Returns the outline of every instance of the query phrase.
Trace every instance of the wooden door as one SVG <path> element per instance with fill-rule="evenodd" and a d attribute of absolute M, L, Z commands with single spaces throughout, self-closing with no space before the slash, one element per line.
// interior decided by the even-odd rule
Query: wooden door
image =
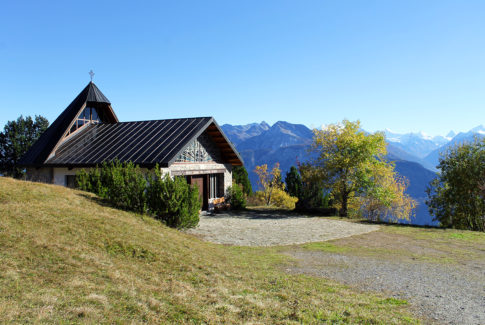
<path fill-rule="evenodd" d="M 191 184 L 195 185 L 198 187 L 199 193 L 199 198 L 202 202 L 202 210 L 207 210 L 208 208 L 208 200 L 207 183 L 207 179 L 206 175 L 193 175 L 191 178 Z"/>

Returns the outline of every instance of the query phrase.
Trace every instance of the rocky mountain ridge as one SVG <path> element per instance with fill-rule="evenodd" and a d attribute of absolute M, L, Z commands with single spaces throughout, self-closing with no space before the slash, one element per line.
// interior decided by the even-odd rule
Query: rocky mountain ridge
<path fill-rule="evenodd" d="M 254 172 L 255 165 L 267 164 L 271 167 L 278 161 L 284 176 L 291 166 L 306 161 L 311 158 L 310 145 L 312 141 L 313 131 L 301 124 L 294 124 L 284 121 L 278 121 L 271 126 L 264 122 L 244 125 L 234 125 L 226 124 L 222 125 L 222 129 L 240 153 L 245 163 L 253 188 L 257 189 L 257 178 Z M 435 167 L 438 163 L 439 152 L 446 150 L 447 146 L 464 141 L 470 141 L 475 136 L 485 136 L 485 129 L 482 125 L 467 132 L 455 134 L 451 132 L 446 136 L 454 137 L 430 137 L 423 133 L 398 134 L 388 130 L 384 131 L 388 145 L 388 152 L 387 159 L 395 161 L 397 172 L 408 179 L 410 183 L 407 193 L 418 201 L 419 205 L 413 223 L 418 224 L 435 224 L 430 216 L 424 203 L 426 196 L 425 190 L 427 185 L 435 176 Z"/>

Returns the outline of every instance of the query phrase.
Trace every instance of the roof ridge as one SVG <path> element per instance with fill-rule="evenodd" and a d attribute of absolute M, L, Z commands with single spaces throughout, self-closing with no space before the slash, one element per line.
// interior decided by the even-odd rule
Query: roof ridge
<path fill-rule="evenodd" d="M 210 116 L 205 116 L 201 117 L 188 117 L 178 118 L 162 119 L 146 120 L 134 121 L 130 121 L 116 122 L 119 123 L 134 123 L 143 122 L 162 121 L 171 121 L 182 120 L 186 119 L 186 120 L 205 119 L 214 119 L 214 117 Z"/>

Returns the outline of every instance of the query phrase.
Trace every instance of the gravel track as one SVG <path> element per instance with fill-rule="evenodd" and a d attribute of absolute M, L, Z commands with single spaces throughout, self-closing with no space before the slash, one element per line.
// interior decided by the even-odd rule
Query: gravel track
<path fill-rule="evenodd" d="M 485 269 L 482 263 L 459 265 L 450 264 L 446 265 L 421 262 L 402 262 L 390 261 L 366 257 L 351 256 L 325 252 L 296 249 L 287 253 L 299 260 L 299 265 L 286 271 L 293 273 L 301 273 L 325 277 L 341 282 L 365 291 L 377 291 L 393 297 L 407 299 L 420 316 L 445 324 L 485 324 Z"/>
<path fill-rule="evenodd" d="M 301 273 L 328 278 L 351 286 L 359 290 L 381 292 L 385 295 L 408 300 L 418 315 L 432 323 L 453 324 L 485 324 L 485 259 L 458 264 L 439 264 L 420 261 L 408 261 L 392 260 L 374 257 L 348 255 L 318 251 L 312 251 L 290 246 L 285 253 L 297 259 L 296 266 L 286 269 L 290 273 Z M 331 240 L 371 232 L 379 229 L 379 226 L 313 217 L 307 217 L 270 211 L 247 211 L 239 213 L 230 212 L 214 215 L 203 215 L 197 228 L 186 231 L 205 240 L 221 244 L 245 246 L 259 246 L 290 245 Z M 417 253 L 431 249 L 404 242 L 402 248 Z M 380 234 L 381 239 L 386 239 L 387 234 Z"/>
<path fill-rule="evenodd" d="M 238 213 L 226 213 L 213 215 L 202 215 L 198 227 L 187 231 L 189 233 L 194 234 L 208 241 L 221 244 L 244 246 L 267 246 L 300 244 L 310 242 L 317 242 L 346 237 L 369 232 L 379 229 L 378 225 L 368 225 L 336 220 L 332 220 L 323 218 L 299 216 L 284 214 L 275 214 L 274 212 L 246 211 Z"/>

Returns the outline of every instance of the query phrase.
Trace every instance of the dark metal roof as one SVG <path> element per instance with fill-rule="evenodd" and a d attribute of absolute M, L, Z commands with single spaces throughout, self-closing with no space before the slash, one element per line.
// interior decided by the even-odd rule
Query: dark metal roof
<path fill-rule="evenodd" d="M 21 159 L 18 164 L 25 166 L 38 165 L 43 164 L 59 143 L 68 130 L 71 124 L 85 105 L 91 105 L 105 109 L 106 115 L 110 123 L 118 122 L 117 118 L 110 106 L 110 102 L 96 86 L 94 83 L 90 82 L 71 103 L 48 128 Z"/>
<path fill-rule="evenodd" d="M 204 131 L 208 132 L 220 149 L 225 162 L 241 166 L 242 160 L 236 150 L 223 134 L 219 127 L 212 117 L 200 117 L 198 118 L 189 118 L 132 122 L 120 122 L 112 124 L 98 124 L 90 125 L 57 148 L 55 156 L 46 161 L 44 166 L 89 167 L 103 162 L 117 159 L 121 161 L 130 161 L 143 167 L 152 167 L 157 163 L 163 167 L 170 165 L 179 153 L 183 151 L 186 147 Z"/>
<path fill-rule="evenodd" d="M 96 86 L 94 83 L 90 82 L 91 83 L 87 86 L 88 90 L 87 98 L 87 102 L 93 102 L 110 104 L 110 102 L 104 95 Z"/>

